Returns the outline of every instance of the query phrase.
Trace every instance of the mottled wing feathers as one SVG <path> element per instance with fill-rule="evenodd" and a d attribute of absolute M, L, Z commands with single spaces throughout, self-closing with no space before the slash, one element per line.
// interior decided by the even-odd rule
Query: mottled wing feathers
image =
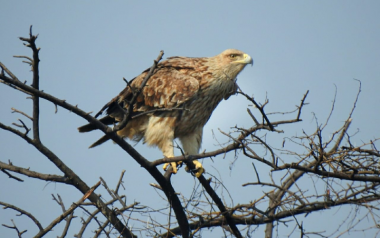
<path fill-rule="evenodd" d="M 162 108 L 173 108 L 178 107 L 185 102 L 191 99 L 199 91 L 199 81 L 202 77 L 200 72 L 196 70 L 204 60 L 199 58 L 171 57 L 164 61 L 159 63 L 154 73 L 150 78 L 135 102 L 133 112 L 142 112 Z M 133 90 L 138 90 L 148 72 L 147 70 L 141 74 L 130 82 L 130 86 L 127 86 L 122 92 L 103 107 L 96 115 L 97 116 L 103 113 L 103 111 L 107 109 L 107 114 L 117 118 L 121 113 L 116 104 L 117 103 L 121 106 L 127 108 L 133 96 Z"/>
<path fill-rule="evenodd" d="M 188 100 L 197 93 L 199 89 L 199 85 L 198 81 L 194 78 L 185 74 L 181 73 L 175 69 L 171 68 L 162 68 L 157 73 L 152 76 L 143 90 L 142 94 L 138 97 L 136 110 L 140 111 L 140 103 L 146 106 L 156 108 L 170 108 L 177 107 Z"/>

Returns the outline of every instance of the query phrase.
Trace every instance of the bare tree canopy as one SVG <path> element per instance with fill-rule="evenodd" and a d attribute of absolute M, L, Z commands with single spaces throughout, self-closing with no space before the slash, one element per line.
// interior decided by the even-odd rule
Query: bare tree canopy
<path fill-rule="evenodd" d="M 276 237 L 281 227 L 288 227 L 289 231 L 285 236 L 318 237 L 339 237 L 354 231 L 378 233 L 379 184 L 380 180 L 378 138 L 356 140 L 357 131 L 350 130 L 361 89 L 361 82 L 357 79 L 358 90 L 345 121 L 331 133 L 326 132 L 335 109 L 335 96 L 330 108 L 325 107 L 329 112 L 326 120 L 320 121 L 318 115 L 314 116 L 314 131 L 305 131 L 300 126 L 304 109 L 308 104 L 308 90 L 299 99 L 293 111 L 267 112 L 269 101 L 259 102 L 244 88 L 237 88 L 237 96 L 246 99 L 249 107 L 242 106 L 239 110 L 245 110 L 251 121 L 250 125 L 240 126 L 231 121 L 231 130 L 214 132 L 223 136 L 215 139 L 218 149 L 211 151 L 206 150 L 197 155 L 183 155 L 164 159 L 158 152 L 156 158 L 146 158 L 132 145 L 116 134 L 120 127 L 107 126 L 79 106 L 41 89 L 40 50 L 31 26 L 29 36 L 19 38 L 32 52 L 31 56 L 15 56 L 31 67 L 32 79 L 24 81 L 17 77 L 17 73 L 0 62 L 0 81 L 7 89 L 27 97 L 27 101 L 13 101 L 12 113 L 18 114 L 20 119 L 10 124 L 0 120 L 2 138 L 13 137 L 33 148 L 41 155 L 38 163 L 50 165 L 42 169 L 36 169 L 35 162 L 13 163 L 13 158 L 1 157 L 0 166 L 2 182 L 25 186 L 29 180 L 41 180 L 45 186 L 55 186 L 57 191 L 49 196 L 61 211 L 51 211 L 49 220 L 40 221 L 40 217 L 46 212 L 42 206 L 37 213 L 28 211 L 32 207 L 21 207 L 16 200 L 0 201 L 0 206 L 12 213 L 6 213 L 8 222 L 3 224 L 1 229 L 12 229 L 15 237 L 69 236 L 73 234 L 77 237 L 89 236 L 122 237 L 201 237 L 211 231 L 220 231 L 226 237 L 255 237 L 258 227 L 265 227 L 265 237 Z M 81 118 L 86 120 L 114 141 L 113 149 L 122 149 L 124 156 L 119 164 L 112 162 L 112 150 L 101 156 L 104 160 L 110 160 L 113 173 L 120 174 L 118 181 L 110 181 L 98 176 L 94 169 L 92 178 L 85 178 L 77 169 L 91 170 L 91 164 L 84 164 L 78 156 L 78 164 L 68 164 L 64 158 L 54 151 L 60 147 L 71 150 L 76 148 L 65 148 L 65 140 L 81 140 L 79 134 L 74 138 L 67 138 L 55 141 L 45 141 L 41 135 L 46 121 L 44 117 L 49 114 L 59 117 L 65 111 L 70 112 L 70 117 Z M 160 168 L 165 163 L 183 161 L 194 170 L 193 160 L 217 161 L 227 157 L 233 159 L 230 165 L 231 174 L 238 169 L 239 164 L 251 167 L 249 176 L 239 176 L 240 184 L 228 184 L 230 175 L 219 173 L 217 167 L 197 177 L 180 170 L 183 175 L 172 175 L 170 167 L 164 174 Z M 328 233 L 321 227 L 317 230 L 305 229 L 304 222 L 316 213 L 326 213 L 335 208 L 339 208 L 334 216 L 340 225 L 332 233 Z M 132 181 L 124 179 L 132 163 L 141 166 Z M 16 222 L 15 216 L 25 216 L 27 222 L 35 225 L 33 232 L 25 229 L 25 224 Z M 234 190 L 235 185 L 250 191 L 242 200 Z M 25 197 L 35 194 L 39 197 L 46 196 L 42 191 L 23 191 Z M 60 195 L 60 190 L 68 187 L 72 195 L 64 198 Z M 150 69 L 152 73 L 163 55 L 161 51 Z M 139 180 L 148 175 L 151 179 L 151 184 L 140 184 Z M 339 214 L 339 209 L 350 210 L 348 218 Z M 280 146 L 272 143 L 274 137 L 283 142 Z M 294 131 L 290 137 L 284 132 L 285 128 Z M 139 187 L 139 193 L 130 194 L 132 188 Z M 149 191 L 155 191 L 154 196 L 146 197 Z M 1 146 L 10 146 L 5 139 Z M 23 106 L 31 101 L 31 108 Z M 148 83 L 151 74 L 147 74 L 146 79 Z M 48 128 L 52 134 L 55 128 Z M 72 128 L 61 128 L 66 131 Z M 178 151 L 183 150 L 177 145 Z"/>

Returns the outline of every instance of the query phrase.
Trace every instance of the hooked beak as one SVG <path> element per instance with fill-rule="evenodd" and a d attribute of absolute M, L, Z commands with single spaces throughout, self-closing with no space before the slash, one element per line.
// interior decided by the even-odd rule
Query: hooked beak
<path fill-rule="evenodd" d="M 253 59 L 248 54 L 244 54 L 243 57 L 243 59 L 238 61 L 233 62 L 235 63 L 238 63 L 249 64 L 253 65 Z"/>

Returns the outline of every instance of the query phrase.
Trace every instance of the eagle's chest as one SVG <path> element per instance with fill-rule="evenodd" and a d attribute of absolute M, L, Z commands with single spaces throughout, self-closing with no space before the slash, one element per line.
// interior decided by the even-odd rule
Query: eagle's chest
<path fill-rule="evenodd" d="M 218 84 L 216 83 L 206 88 L 200 90 L 198 94 L 193 97 L 189 102 L 185 104 L 185 110 L 180 113 L 180 116 L 177 118 L 175 131 L 176 137 L 185 134 L 192 133 L 195 129 L 199 127 L 203 127 L 207 122 L 211 116 L 213 111 L 221 101 L 224 98 L 232 93 L 235 89 L 235 83 L 232 81 L 225 81 Z"/>

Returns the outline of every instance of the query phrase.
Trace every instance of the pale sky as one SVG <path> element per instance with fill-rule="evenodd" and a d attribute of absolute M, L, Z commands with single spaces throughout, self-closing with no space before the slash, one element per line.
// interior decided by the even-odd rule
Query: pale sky
<path fill-rule="evenodd" d="M 29 26 L 33 24 L 33 33 L 39 34 L 37 45 L 42 48 L 40 52 L 40 89 L 77 106 L 84 110 L 96 112 L 126 86 L 121 78 L 131 79 L 150 66 L 161 50 L 165 52 L 164 58 L 172 56 L 189 56 L 193 57 L 214 56 L 229 48 L 236 48 L 250 55 L 254 60 L 254 67 L 248 67 L 238 76 L 238 84 L 247 94 L 252 95 L 261 103 L 268 97 L 267 112 L 290 111 L 297 106 L 306 90 L 311 90 L 307 99 L 308 104 L 303 110 L 301 123 L 279 128 L 285 130 L 285 135 L 272 134 L 269 143 L 276 147 L 281 147 L 282 137 L 300 134 L 304 130 L 310 133 L 315 130 L 316 123 L 312 116 L 314 112 L 320 123 L 324 122 L 329 114 L 336 87 L 337 97 L 334 113 L 324 134 L 326 138 L 342 126 L 350 112 L 358 90 L 358 78 L 362 83 L 362 89 L 349 133 L 353 134 L 358 131 L 353 140 L 358 144 L 380 137 L 380 128 L 376 125 L 380 118 L 378 103 L 380 99 L 380 30 L 379 1 L 187 1 L 157 1 L 151 2 L 127 1 L 2 1 L 0 19 L 0 61 L 23 81 L 31 82 L 30 68 L 12 55 L 31 55 L 30 50 L 23 46 L 17 37 L 29 35 Z M 115 186 L 122 170 L 127 170 L 124 178 L 126 190 L 122 190 L 128 197 L 127 203 L 139 202 L 152 207 L 162 207 L 166 205 L 149 184 L 155 181 L 138 164 L 114 144 L 110 142 L 94 149 L 86 149 L 103 134 L 99 132 L 79 134 L 76 128 L 87 121 L 61 108 L 56 115 L 54 105 L 41 99 L 41 140 L 54 152 L 91 187 L 103 177 L 111 187 Z M 11 179 L 4 173 L 0 173 L 0 201 L 11 203 L 33 213 L 45 227 L 60 214 L 61 209 L 51 198 L 51 193 L 60 194 L 67 208 L 82 196 L 76 189 L 65 185 L 43 182 L 21 176 L 26 181 L 21 183 Z M 252 201 L 263 195 L 264 188 L 240 186 L 256 179 L 249 159 L 240 156 L 231 171 L 229 167 L 234 158 L 234 154 L 228 154 L 225 158 L 219 157 L 202 161 L 208 173 L 219 176 L 217 169 L 234 199 L 234 204 Z M 228 141 L 217 129 L 228 132 L 232 126 L 247 127 L 254 125 L 245 110 L 250 103 L 240 96 L 233 96 L 227 101 L 221 102 L 204 129 L 202 150 L 211 151 L 219 147 L 212 130 L 220 142 Z M 44 173 L 61 174 L 48 160 L 20 138 L 0 129 L 0 160 Z M 11 106 L 31 114 L 31 102 L 22 94 L 0 84 L 0 121 L 8 125 L 23 116 L 11 113 Z M 304 221 L 304 229 L 311 231 L 327 230 L 326 236 L 335 230 L 339 223 L 352 207 L 333 209 L 309 216 Z M 0 209 L 0 224 L 11 224 L 10 219 L 14 219 L 21 229 L 28 229 L 25 238 L 37 234 L 37 227 L 27 218 L 14 216 L 14 211 Z M 185 195 L 190 194 L 196 181 L 182 169 L 172 179 L 174 187 Z M 162 158 L 161 152 L 140 143 L 135 147 L 150 160 Z M 5 237 L 16 237 L 15 231 L 0 226 L 0 234 Z M 68 233 L 70 238 L 78 232 L 80 225 L 77 217 Z M 60 235 L 65 223 L 61 223 L 48 237 Z M 279 229 L 279 237 L 283 237 L 290 232 L 282 224 Z M 266 177 L 269 170 L 259 163 L 254 162 Z M 254 233 L 263 238 L 264 225 Z M 290 115 L 271 117 L 275 119 L 291 119 Z M 344 237 L 357 237 L 357 233 L 353 233 Z M 373 237 L 374 233 L 368 232 L 366 237 Z M 107 195 L 104 190 L 98 189 L 100 193 Z M 297 232 L 291 237 L 300 237 Z M 78 211 L 77 216 L 85 215 Z M 251 108 L 258 117 L 258 112 Z"/>

